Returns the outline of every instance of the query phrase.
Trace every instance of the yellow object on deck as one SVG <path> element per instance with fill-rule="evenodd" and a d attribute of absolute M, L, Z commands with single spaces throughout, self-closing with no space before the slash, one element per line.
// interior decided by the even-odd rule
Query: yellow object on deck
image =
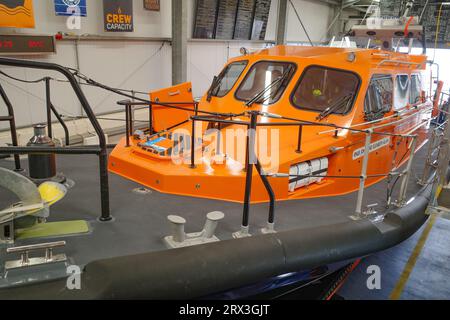
<path fill-rule="evenodd" d="M 67 236 L 75 235 L 84 234 L 89 232 L 89 226 L 87 222 L 83 220 L 77 221 L 68 221 L 38 224 L 30 228 L 18 230 L 16 232 L 16 240 L 23 240 L 41 238 L 49 238 Z"/>
<path fill-rule="evenodd" d="M 63 185 L 58 183 L 52 182 L 46 182 L 42 184 L 41 184 L 38 189 L 42 199 L 44 203 L 50 206 L 54 204 L 64 198 L 67 192 L 67 188 Z"/>

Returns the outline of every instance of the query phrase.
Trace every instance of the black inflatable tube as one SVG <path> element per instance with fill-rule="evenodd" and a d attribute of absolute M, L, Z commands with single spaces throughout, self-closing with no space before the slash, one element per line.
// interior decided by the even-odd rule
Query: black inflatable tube
<path fill-rule="evenodd" d="M 351 221 L 345 223 L 308 229 L 301 229 L 236 240 L 228 240 L 206 245 L 96 261 L 87 265 L 83 273 L 81 290 L 70 291 L 66 289 L 66 279 L 14 288 L 0 290 L 0 299 L 191 299 L 251 284 L 275 276 L 363 256 L 392 247 L 407 239 L 419 229 L 428 218 L 425 214 L 431 192 L 431 185 L 421 190 L 412 202 L 389 213 L 383 222 L 376 226 L 367 220 Z"/>

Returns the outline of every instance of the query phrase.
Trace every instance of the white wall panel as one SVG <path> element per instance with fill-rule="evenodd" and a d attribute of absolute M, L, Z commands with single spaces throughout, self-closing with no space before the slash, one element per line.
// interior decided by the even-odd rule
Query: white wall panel
<path fill-rule="evenodd" d="M 161 44 L 160 42 L 146 42 L 80 41 L 78 46 L 80 71 L 94 79 L 114 87 L 147 91 L 171 85 L 171 44 L 166 44 L 160 52 L 156 53 Z M 34 0 L 36 26 L 35 30 L 0 28 L 0 33 L 7 32 L 45 34 L 55 34 L 59 31 L 96 35 L 117 35 L 121 36 L 166 38 L 171 36 L 171 0 L 161 0 L 161 12 L 144 11 L 142 0 L 134 0 L 135 32 L 113 34 L 103 32 L 102 0 L 88 0 L 88 17 L 82 19 L 81 30 L 74 32 L 66 28 L 66 18 L 54 16 L 53 0 Z M 208 88 L 214 75 L 218 74 L 228 59 L 239 54 L 239 48 L 244 46 L 250 49 L 259 49 L 265 44 L 246 42 L 236 42 L 192 41 L 188 47 L 188 79 L 193 82 L 194 96 L 201 96 Z M 1 81 L 15 106 L 18 126 L 27 126 L 33 123 L 45 121 L 45 97 L 43 84 L 35 85 L 17 83 L 0 76 Z M 293 0 L 314 40 L 319 40 L 326 30 L 331 10 L 328 6 L 309 0 Z M 52 100 L 62 114 L 81 115 L 81 107 L 68 85 L 63 83 L 53 83 Z M 76 68 L 76 47 L 74 41 L 58 41 L 56 55 L 31 57 L 36 60 L 52 62 Z M 93 88 L 83 88 L 96 113 L 101 113 L 117 110 L 116 101 L 121 98 Z M 288 23 L 288 41 L 305 41 L 306 38 L 292 9 L 289 4 Z M 277 21 L 278 0 L 272 0 L 266 40 L 274 40 Z M 43 71 L 2 68 L 4 71 L 21 78 L 34 79 L 44 76 Z M 185 0 L 191 2 L 188 13 L 188 19 L 191 35 L 194 19 L 194 0 Z M 3 114 L 4 107 L 0 102 L 0 114 Z M 6 128 L 3 122 L 0 129 Z"/>

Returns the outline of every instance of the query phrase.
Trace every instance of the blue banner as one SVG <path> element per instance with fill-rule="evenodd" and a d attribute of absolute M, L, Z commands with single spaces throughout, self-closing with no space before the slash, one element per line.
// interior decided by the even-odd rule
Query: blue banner
<path fill-rule="evenodd" d="M 86 0 L 54 0 L 55 8 L 55 12 L 57 16 L 79 16 L 86 17 L 87 15 L 87 7 Z"/>

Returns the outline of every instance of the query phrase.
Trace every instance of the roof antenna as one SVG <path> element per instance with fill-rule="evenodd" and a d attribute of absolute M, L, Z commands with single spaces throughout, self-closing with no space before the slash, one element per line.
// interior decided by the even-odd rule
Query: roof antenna
<path fill-rule="evenodd" d="M 293 8 L 298 19 L 308 39 L 311 46 L 314 47 L 314 45 L 304 25 L 296 9 L 296 8 L 292 2 L 292 0 L 289 0 L 290 3 Z"/>

